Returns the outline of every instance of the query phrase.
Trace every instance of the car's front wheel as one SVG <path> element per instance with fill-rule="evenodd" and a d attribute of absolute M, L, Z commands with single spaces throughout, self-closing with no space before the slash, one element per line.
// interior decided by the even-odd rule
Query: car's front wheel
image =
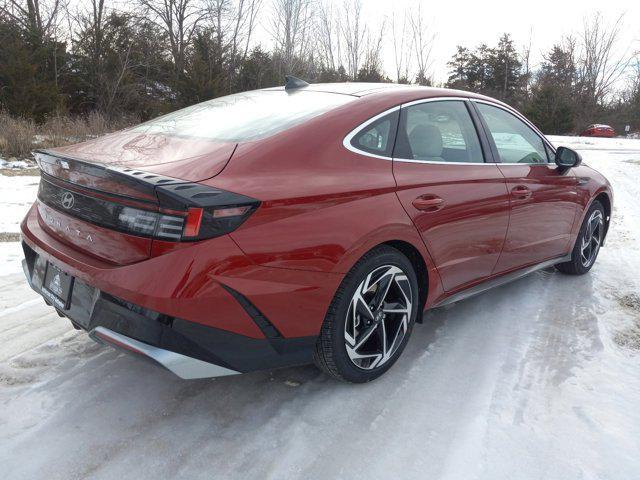
<path fill-rule="evenodd" d="M 562 273 L 574 275 L 581 275 L 587 273 L 593 266 L 599 253 L 600 247 L 604 238 L 605 226 L 605 213 L 602 204 L 598 201 L 594 201 L 589 208 L 578 235 L 576 242 L 572 251 L 571 260 L 563 263 L 557 264 L 556 267 Z"/>
<path fill-rule="evenodd" d="M 371 381 L 386 372 L 400 356 L 407 342 L 417 315 L 419 301 L 417 277 L 411 262 L 399 251 L 389 246 L 380 246 L 367 253 L 346 276 L 335 295 L 324 321 L 314 355 L 315 364 L 332 376 L 343 381 L 358 383 Z"/>

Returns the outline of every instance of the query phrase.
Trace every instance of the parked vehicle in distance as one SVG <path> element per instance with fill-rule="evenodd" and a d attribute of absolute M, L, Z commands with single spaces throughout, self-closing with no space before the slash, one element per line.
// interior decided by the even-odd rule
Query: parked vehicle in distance
<path fill-rule="evenodd" d="M 580 136 L 605 137 L 610 138 L 615 137 L 615 131 L 612 127 L 608 125 L 598 124 L 593 124 L 588 126 L 585 130 L 580 133 Z"/>
<path fill-rule="evenodd" d="M 21 225 L 25 256 L 24 271 L 32 288 L 78 329 L 88 330 L 94 339 L 150 358 L 184 378 L 201 378 L 314 362 L 333 377 L 350 382 L 367 382 L 386 372 L 400 356 L 423 310 L 449 304 L 553 264 L 561 272 L 578 276 L 591 270 L 609 228 L 613 199 L 610 184 L 601 174 L 581 163 L 580 154 L 565 147 L 555 148 L 522 114 L 494 99 L 466 92 L 426 87 L 353 83 L 312 85 L 289 77 L 286 86 L 236 94 L 195 105 L 126 130 L 71 146 L 36 152 L 42 178 L 37 199 Z"/>

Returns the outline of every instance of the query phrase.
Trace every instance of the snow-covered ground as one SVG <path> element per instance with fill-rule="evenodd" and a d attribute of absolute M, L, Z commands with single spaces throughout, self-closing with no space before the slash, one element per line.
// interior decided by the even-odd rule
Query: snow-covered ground
<path fill-rule="evenodd" d="M 613 227 L 593 271 L 584 277 L 566 277 L 551 270 L 535 273 L 512 284 L 426 315 L 425 324 L 417 326 L 402 358 L 391 371 L 372 384 L 356 386 L 333 382 L 310 366 L 201 381 L 183 381 L 157 367 L 97 345 L 73 329 L 28 289 L 19 271 L 17 243 L 1 245 L 0 255 L 17 252 L 0 273 L 0 477 L 8 479 L 132 478 L 347 479 L 600 479 L 640 479 L 640 167 L 640 141 L 554 137 L 553 142 L 581 149 L 585 162 L 603 172 L 612 182 L 616 195 Z M 0 177 L 2 227 L 13 231 L 28 199 L 36 195 L 31 183 Z"/>
<path fill-rule="evenodd" d="M 33 202 L 37 193 L 39 181 L 39 176 L 6 176 L 0 174 L 0 233 L 15 233 L 19 232 L 19 223 Z"/>
<path fill-rule="evenodd" d="M 578 150 L 596 150 L 612 152 L 635 152 L 640 151 L 640 139 L 619 137 L 611 138 L 575 137 L 549 135 L 547 138 L 557 146 L 563 145 Z"/>

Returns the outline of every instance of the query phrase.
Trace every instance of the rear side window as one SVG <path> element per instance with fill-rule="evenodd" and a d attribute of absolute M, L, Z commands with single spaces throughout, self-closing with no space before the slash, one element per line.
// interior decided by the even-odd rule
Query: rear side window
<path fill-rule="evenodd" d="M 354 136 L 351 141 L 351 145 L 358 150 L 369 153 L 386 157 L 390 157 L 393 149 L 393 145 L 398 119 L 398 112 L 395 111 L 373 122 L 365 127 Z"/>
<path fill-rule="evenodd" d="M 320 92 L 300 91 L 289 93 L 283 90 L 261 90 L 241 93 L 218 98 L 189 107 L 152 120 L 130 129 L 135 132 L 151 134 L 163 134 L 175 136 L 233 142 L 254 140 L 270 136 L 316 117 L 332 109 L 352 101 L 355 97 L 344 95 Z"/>
<path fill-rule="evenodd" d="M 548 163 L 548 158 L 544 143 L 540 136 L 525 123 L 514 115 L 500 108 L 481 103 L 476 104 L 488 127 L 497 149 L 502 163 L 520 163 L 529 164 Z"/>
<path fill-rule="evenodd" d="M 454 101 L 445 100 L 423 103 L 402 108 L 399 129 L 393 158 L 429 161 L 464 163 L 483 163 L 484 159 L 477 133 L 465 104 L 461 101 Z"/>

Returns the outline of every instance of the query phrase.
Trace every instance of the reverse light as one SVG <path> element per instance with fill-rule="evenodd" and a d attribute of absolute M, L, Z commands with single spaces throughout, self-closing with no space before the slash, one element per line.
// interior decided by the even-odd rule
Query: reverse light
<path fill-rule="evenodd" d="M 249 211 L 251 207 L 247 206 L 239 207 L 217 209 L 213 211 L 213 218 L 223 218 L 230 217 L 239 216 L 243 215 Z"/>

